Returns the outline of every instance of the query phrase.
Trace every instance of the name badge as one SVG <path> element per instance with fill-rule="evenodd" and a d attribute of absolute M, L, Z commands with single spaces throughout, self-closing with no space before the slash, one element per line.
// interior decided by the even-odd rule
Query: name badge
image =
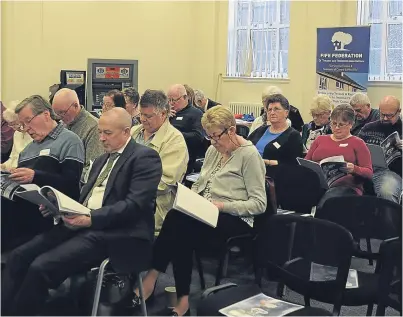
<path fill-rule="evenodd" d="M 273 144 L 276 148 L 277 149 L 278 149 L 282 146 L 277 142 L 274 142 Z"/>
<path fill-rule="evenodd" d="M 347 144 L 340 144 L 339 147 L 347 147 L 349 145 Z"/>
<path fill-rule="evenodd" d="M 39 156 L 48 156 L 50 153 L 50 149 L 43 149 L 45 150 L 41 150 L 39 154 Z"/>
<path fill-rule="evenodd" d="M 183 120 L 183 117 L 176 117 L 176 120 Z"/>

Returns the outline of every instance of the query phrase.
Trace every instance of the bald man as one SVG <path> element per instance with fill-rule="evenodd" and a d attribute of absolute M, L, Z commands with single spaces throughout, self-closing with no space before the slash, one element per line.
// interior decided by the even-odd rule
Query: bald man
<path fill-rule="evenodd" d="M 375 191 L 378 196 L 398 203 L 402 190 L 402 121 L 400 116 L 401 110 L 400 102 L 395 96 L 385 96 L 381 101 L 379 105 L 379 110 L 380 120 L 369 123 L 363 127 L 358 136 L 363 139 L 366 143 L 380 145 L 384 148 L 385 156 L 388 168 L 374 166 L 373 182 Z M 383 142 L 386 138 L 397 131 L 399 138 L 391 138 L 393 142 Z M 386 143 L 390 143 L 391 146 L 386 147 Z"/>
<path fill-rule="evenodd" d="M 188 98 L 185 87 L 180 84 L 175 84 L 169 88 L 167 95 L 169 103 L 171 107 L 171 113 L 173 114 L 170 118 L 170 123 L 182 133 L 186 142 L 189 154 L 189 160 L 186 174 L 192 172 L 195 161 L 202 148 L 203 134 L 201 123 L 202 112 L 188 103 Z"/>
<path fill-rule="evenodd" d="M 79 99 L 75 91 L 67 88 L 64 88 L 57 91 L 53 99 L 52 107 L 54 111 L 66 125 L 66 128 L 78 135 L 84 144 L 85 154 L 85 161 L 82 180 L 84 181 L 91 163 L 98 157 L 104 153 L 104 150 L 98 136 L 97 126 L 98 120 L 93 116 L 79 103 Z"/>
<path fill-rule="evenodd" d="M 155 202 L 158 185 L 162 175 L 162 167 L 158 152 L 135 142 L 130 136 L 131 118 L 124 108 L 114 108 L 102 115 L 98 125 L 100 139 L 107 153 L 96 159 L 92 166 L 87 184 L 83 187 L 79 202 L 91 209 L 91 216 L 62 217 L 62 222 L 46 233 L 37 236 L 11 253 L 7 263 L 2 282 L 2 315 L 34 316 L 40 314 L 47 299 L 48 289 L 57 287 L 68 277 L 75 273 L 84 271 L 91 267 L 98 266 L 106 258 L 110 258 L 115 270 L 127 272 L 136 271 L 136 259 L 145 254 L 150 254 L 154 235 L 154 220 Z M 49 211 L 42 209 L 42 215 L 47 216 Z"/>

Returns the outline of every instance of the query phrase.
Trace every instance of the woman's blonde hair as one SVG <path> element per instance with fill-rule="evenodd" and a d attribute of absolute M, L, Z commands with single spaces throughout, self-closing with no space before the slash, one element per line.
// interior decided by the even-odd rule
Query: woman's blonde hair
<path fill-rule="evenodd" d="M 333 109 L 334 107 L 332 99 L 328 96 L 324 94 L 318 94 L 318 95 L 314 97 L 311 106 L 310 110 L 311 114 L 313 113 L 328 112 L 330 113 Z"/>
<path fill-rule="evenodd" d="M 13 101 L 5 105 L 6 109 L 3 113 L 3 117 L 5 121 L 9 123 L 18 120 L 18 116 L 15 112 L 15 110 L 17 106 L 20 102 L 18 101 Z"/>
<path fill-rule="evenodd" d="M 236 123 L 234 115 L 228 107 L 223 106 L 219 105 L 221 106 L 216 106 L 206 111 L 202 117 L 201 121 L 202 125 L 205 130 L 213 128 L 218 128 L 223 130 L 228 129 L 233 126 L 236 126 Z"/>

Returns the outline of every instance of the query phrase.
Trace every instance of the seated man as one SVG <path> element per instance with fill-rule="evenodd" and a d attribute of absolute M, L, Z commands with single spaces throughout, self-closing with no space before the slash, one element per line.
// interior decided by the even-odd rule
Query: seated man
<path fill-rule="evenodd" d="M 15 111 L 24 131 L 30 135 L 33 141 L 24 148 L 19 156 L 17 168 L 11 170 L 10 179 L 22 184 L 35 184 L 41 187 L 47 185 L 53 187 L 74 199 L 79 199 L 79 183 L 83 167 L 84 157 L 84 149 L 80 137 L 64 128 L 62 123 L 57 124 L 55 115 L 49 103 L 42 96 L 34 95 L 25 99 L 16 107 Z M 15 202 L 2 198 L 2 244 L 3 250 L 14 247 L 24 241 L 20 239 L 28 239 L 52 227 L 53 223 L 51 219 L 43 219 L 37 210 L 37 206 L 16 197 Z"/>
<path fill-rule="evenodd" d="M 83 143 L 85 151 L 85 161 L 83 174 L 85 176 L 92 162 L 98 157 L 104 153 L 103 147 L 99 139 L 97 128 L 98 120 L 80 105 L 79 99 L 75 91 L 67 88 L 61 88 L 55 95 L 53 99 L 52 107 L 54 111 L 62 120 L 66 125 L 67 129 L 77 134 Z"/>
<path fill-rule="evenodd" d="M 209 109 L 215 106 L 220 105 L 220 103 L 219 103 L 208 98 L 207 98 L 202 90 L 195 90 L 194 93 L 194 105 L 201 109 L 203 112 L 203 113 Z"/>
<path fill-rule="evenodd" d="M 200 151 L 200 149 L 203 145 L 203 130 L 201 124 L 201 118 L 203 113 L 194 107 L 188 104 L 188 98 L 185 87 L 180 84 L 176 84 L 169 89 L 167 94 L 171 109 L 170 123 L 182 133 L 185 139 L 189 154 L 189 162 L 187 168 L 186 174 L 192 172 L 195 161 Z"/>
<path fill-rule="evenodd" d="M 181 133 L 171 125 L 168 119 L 170 107 L 166 96 L 163 91 L 151 90 L 146 90 L 140 100 L 140 115 L 141 125 L 133 127 L 131 132 L 132 136 L 137 143 L 143 144 L 154 149 L 159 153 L 162 163 L 162 177 L 158 186 L 157 199 L 157 207 L 155 215 L 155 221 L 156 231 L 159 231 L 167 213 L 172 207 L 175 196 L 172 190 L 172 185 L 182 181 L 186 170 L 189 157 L 185 141 Z"/>
<path fill-rule="evenodd" d="M 396 131 L 397 131 L 401 140 L 402 136 L 402 121 L 400 117 L 401 108 L 400 107 L 400 102 L 395 96 L 386 96 L 381 101 L 379 105 L 379 110 L 380 120 L 369 123 L 363 127 L 358 135 L 358 137 L 362 138 L 366 143 L 380 145 L 388 136 Z M 399 203 L 399 199 L 402 191 L 402 142 L 396 144 L 395 149 L 387 155 L 386 159 L 389 169 L 374 167 L 373 182 L 375 191 L 378 197 L 390 200 Z"/>
<path fill-rule="evenodd" d="M 366 124 L 379 120 L 379 109 L 372 109 L 371 106 L 369 97 L 365 93 L 358 92 L 352 96 L 350 100 L 350 104 L 353 108 L 355 112 L 356 116 L 355 122 L 351 130 L 351 134 L 357 136 L 361 130 Z"/>
<path fill-rule="evenodd" d="M 82 271 L 93 265 L 98 265 L 106 258 L 127 247 L 126 257 L 142 256 L 135 251 L 154 240 L 154 211 L 157 188 L 161 175 L 161 162 L 156 151 L 135 143 L 130 136 L 131 118 L 124 108 L 108 110 L 100 119 L 98 127 L 101 141 L 107 153 L 96 159 L 91 169 L 88 182 L 83 188 L 79 201 L 92 210 L 90 216 L 80 215 L 72 217 L 62 217 L 62 221 L 50 231 L 37 236 L 11 253 L 5 269 L 2 285 L 2 315 L 35 315 L 40 313 L 47 298 L 49 288 L 56 287 L 72 274 Z M 46 209 L 41 208 L 44 216 L 49 214 Z"/>

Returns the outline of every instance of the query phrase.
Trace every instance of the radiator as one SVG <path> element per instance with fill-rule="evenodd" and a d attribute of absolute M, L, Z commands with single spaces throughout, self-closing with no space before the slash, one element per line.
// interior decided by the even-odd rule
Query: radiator
<path fill-rule="evenodd" d="M 237 102 L 229 102 L 229 107 L 234 114 L 253 114 L 255 118 L 259 116 L 261 112 L 262 105 L 260 104 L 247 103 Z"/>

